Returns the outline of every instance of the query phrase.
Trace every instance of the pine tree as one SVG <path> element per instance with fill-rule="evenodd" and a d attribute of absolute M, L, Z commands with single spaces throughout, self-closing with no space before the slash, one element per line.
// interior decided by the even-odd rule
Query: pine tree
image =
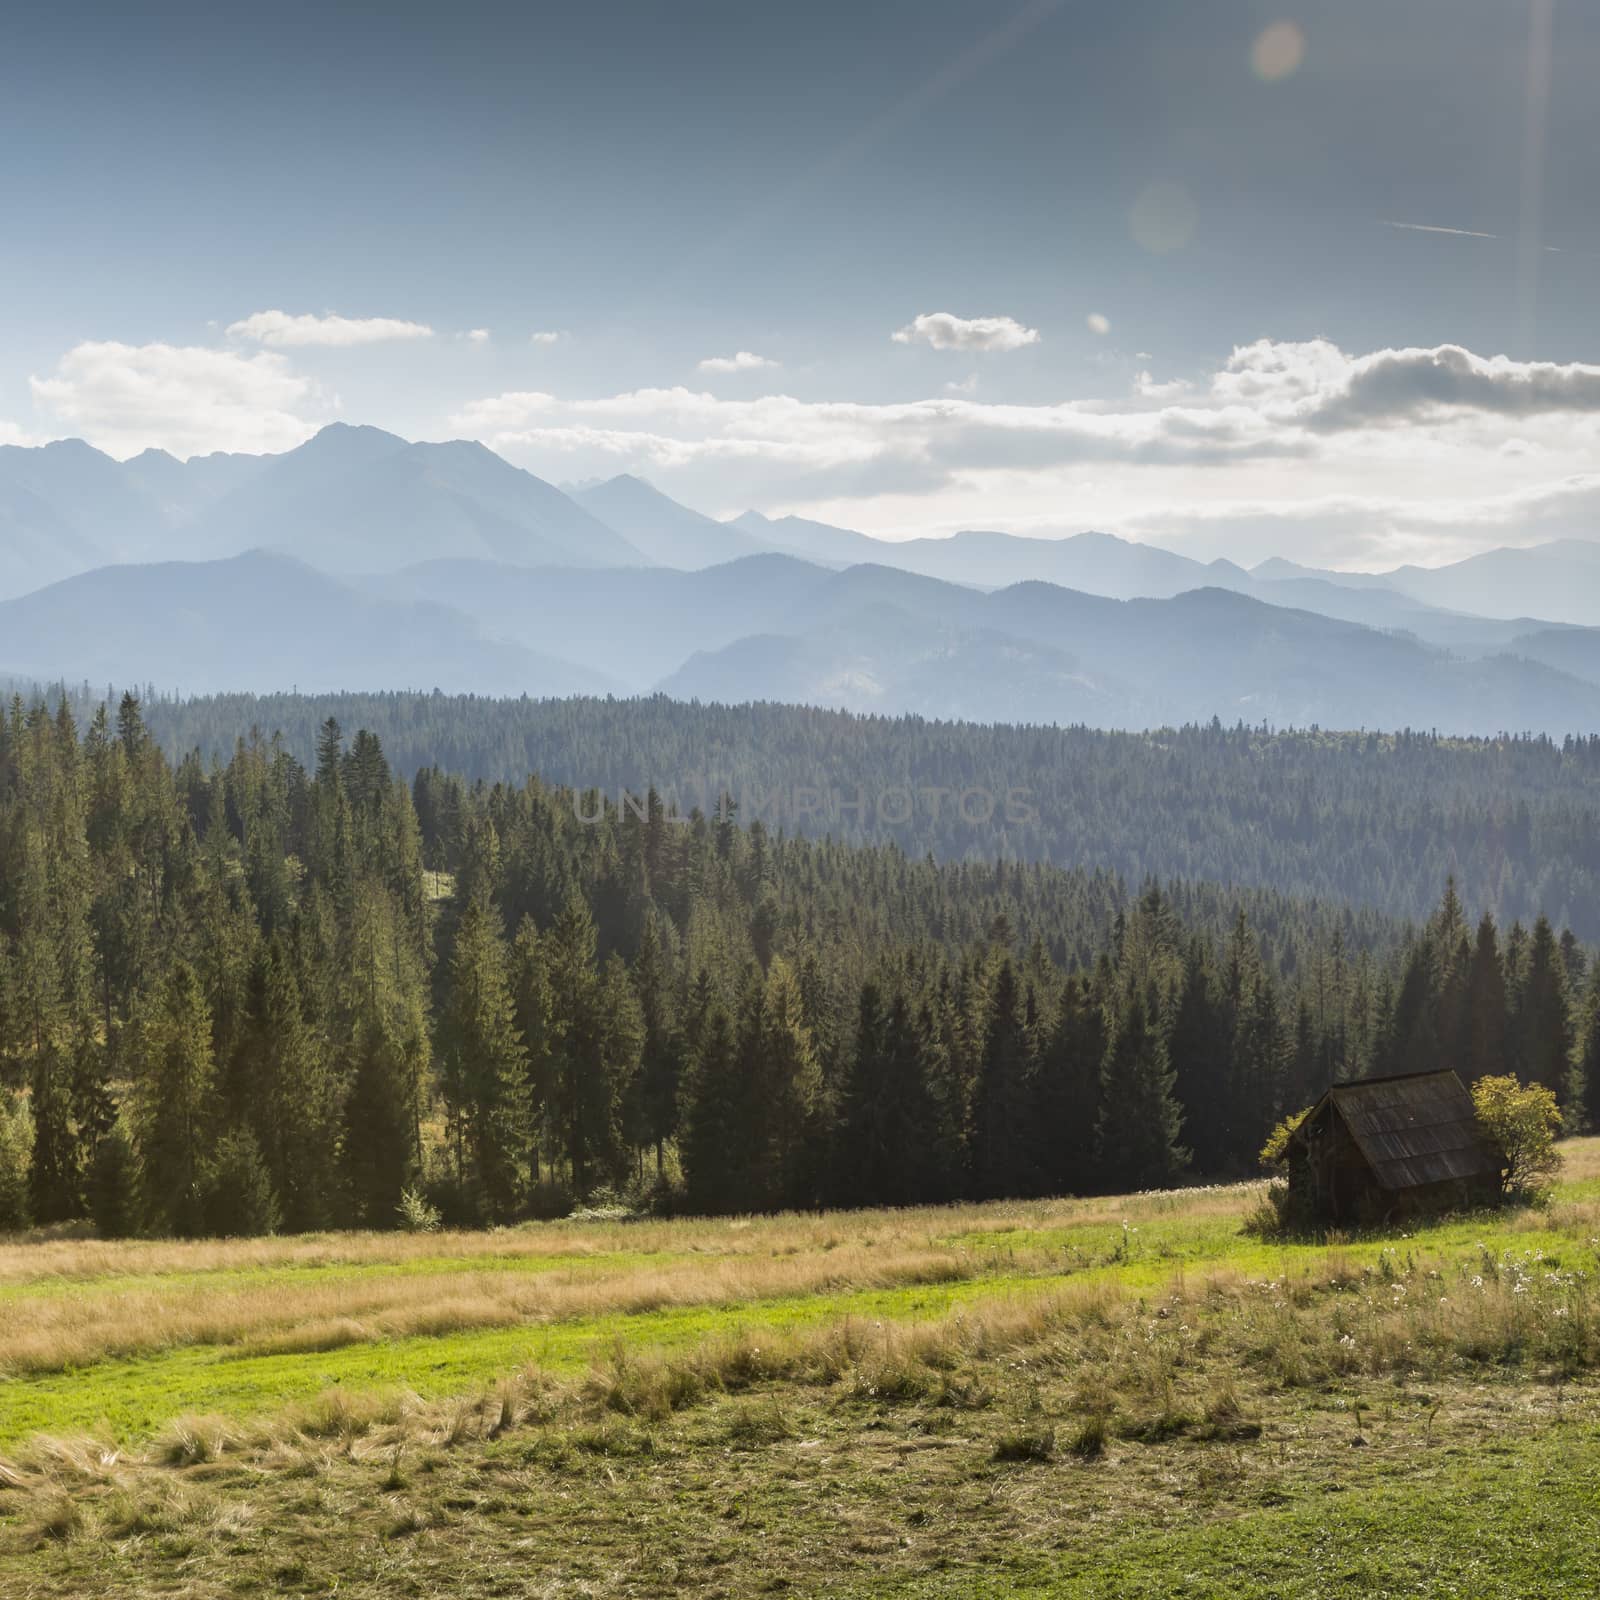
<path fill-rule="evenodd" d="M 1462 1067 L 1469 1083 L 1486 1076 L 1504 1075 L 1509 1069 L 1508 1006 L 1506 974 L 1499 948 L 1498 934 L 1492 915 L 1485 913 L 1479 924 L 1467 981 L 1468 1020 Z"/>
<path fill-rule="evenodd" d="M 209 1232 L 219 1237 L 251 1237 L 275 1233 L 282 1217 L 269 1173 L 253 1134 L 240 1128 L 224 1136 L 218 1143 L 211 1174 L 206 1213 Z"/>
<path fill-rule="evenodd" d="M 196 973 L 186 962 L 175 964 L 140 1024 L 136 1066 L 139 1158 L 144 1178 L 144 1208 L 155 1231 L 191 1236 L 202 1231 L 216 1104 L 210 1018 Z"/>
<path fill-rule="evenodd" d="M 545 941 L 552 1006 L 554 1055 L 552 1109 L 573 1189 L 580 1197 L 588 1194 L 600 1177 L 615 1177 L 619 1152 L 620 1086 L 612 1076 L 616 1063 L 610 1057 L 618 1041 L 608 1036 L 604 994 L 596 964 L 597 929 L 583 898 L 572 894 Z"/>
<path fill-rule="evenodd" d="M 973 1181 L 977 1195 L 990 1199 L 1034 1192 L 1038 1182 L 1035 1162 L 1037 1133 L 1030 1115 L 1033 1092 L 1034 1046 L 1025 1022 L 1025 1001 L 1012 960 L 1002 956 L 995 972 L 988 1007 L 980 1072 L 974 1106 L 973 1145 Z"/>
<path fill-rule="evenodd" d="M 870 979 L 861 987 L 853 1046 L 838 1120 L 830 1188 L 836 1204 L 857 1206 L 876 1204 L 896 1198 L 885 1194 L 890 1142 L 894 1136 L 893 1108 L 889 1102 L 887 1056 L 887 1015 L 883 993 L 877 982 Z"/>
<path fill-rule="evenodd" d="M 527 1162 L 531 1185 L 537 1187 L 542 1177 L 542 1152 L 548 1132 L 555 1091 L 555 1021 L 544 944 L 531 917 L 524 917 L 513 943 L 511 955 L 516 1028 L 523 1041 L 525 1059 Z"/>
<path fill-rule="evenodd" d="M 1574 1043 L 1565 964 L 1548 918 L 1537 918 L 1529 947 L 1526 973 L 1521 992 L 1519 1039 L 1521 1074 L 1527 1081 L 1539 1083 L 1550 1089 L 1565 1107 L 1571 1100 Z"/>
<path fill-rule="evenodd" d="M 1232 1016 L 1211 963 L 1211 952 L 1203 941 L 1194 940 L 1185 954 L 1183 984 L 1174 1018 L 1170 1048 L 1175 1077 L 1175 1094 L 1186 1109 L 1185 1132 L 1192 1144 L 1195 1164 L 1204 1173 L 1221 1173 L 1234 1163 L 1237 1149 L 1235 1101 L 1230 1093 L 1234 1046 Z M 1096 1089 L 1106 1044 L 1101 1026 L 1093 1066 Z M 1235 978 L 1235 1006 L 1242 1004 L 1237 991 L 1243 987 L 1242 975 Z"/>
<path fill-rule="evenodd" d="M 737 1044 L 732 1018 L 720 1002 L 711 1001 L 692 1033 L 687 1061 L 682 1158 L 689 1206 L 699 1213 L 722 1214 L 749 1205 L 744 1193 L 738 1109 L 741 1093 Z"/>
<path fill-rule="evenodd" d="M 1600 1128 L 1600 963 L 1596 963 L 1581 1012 L 1574 1077 L 1575 1090 L 1581 1093 L 1586 1122 L 1590 1132 Z"/>
<path fill-rule="evenodd" d="M 782 957 L 773 956 L 766 975 L 760 1041 L 752 1065 L 754 1069 L 748 1089 L 754 1108 L 751 1170 L 758 1203 L 767 1208 L 815 1204 L 812 1135 L 822 1106 L 820 1069 L 804 1019 L 799 987 L 791 967 Z"/>
<path fill-rule="evenodd" d="M 253 1133 L 288 1230 L 311 1231 L 331 1225 L 339 1212 L 335 1188 L 342 1098 L 321 1042 L 306 1023 L 291 955 L 281 939 L 273 939 L 252 976 L 250 1016 L 243 1052 L 251 1082 L 238 1093 L 239 1114 Z"/>
<path fill-rule="evenodd" d="M 517 1026 L 508 955 L 498 916 L 484 888 L 468 903 L 458 927 L 441 1032 L 445 1092 L 458 1129 L 458 1150 L 465 1139 L 467 1190 L 476 1196 L 486 1219 L 505 1222 L 517 1215 L 526 1195 L 525 1155 L 531 1143 L 526 1050 Z"/>
<path fill-rule="evenodd" d="M 416 1073 L 420 1041 L 397 1025 L 396 1018 L 373 1012 L 360 1016 L 348 1050 L 353 1079 L 344 1110 L 341 1169 L 350 1217 L 356 1225 L 371 1228 L 393 1228 L 402 1193 L 415 1184 L 418 1168 L 415 1111 Z"/>
<path fill-rule="evenodd" d="M 1097 1181 L 1095 1132 L 1101 1112 L 1101 1068 L 1106 1048 L 1104 1008 L 1090 978 L 1076 977 L 1067 979 L 1037 1077 L 1034 1116 L 1039 1139 L 1041 1169 L 1047 1191 L 1056 1195 L 1089 1193 Z"/>
<path fill-rule="evenodd" d="M 630 1123 L 632 1135 L 639 1145 L 653 1147 L 658 1178 L 664 1170 L 664 1149 L 676 1131 L 682 1061 L 682 1046 L 675 1021 L 662 937 L 655 916 L 646 916 L 632 972 L 642 1024 L 641 1065 Z"/>
<path fill-rule="evenodd" d="M 134 1142 L 119 1122 L 103 1135 L 95 1148 L 86 1184 L 89 1211 L 99 1236 L 106 1239 L 124 1238 L 137 1233 L 139 1226 L 141 1177 Z"/>
<path fill-rule="evenodd" d="M 1183 1114 L 1173 1095 L 1174 1081 L 1161 1022 L 1159 999 L 1151 988 L 1136 988 L 1125 995 L 1112 1025 L 1102 1076 L 1101 1113 L 1097 1129 L 1098 1160 L 1102 1179 L 1113 1190 L 1137 1190 L 1166 1187 L 1175 1181 L 1187 1163 L 1187 1153 L 1180 1144 Z"/>

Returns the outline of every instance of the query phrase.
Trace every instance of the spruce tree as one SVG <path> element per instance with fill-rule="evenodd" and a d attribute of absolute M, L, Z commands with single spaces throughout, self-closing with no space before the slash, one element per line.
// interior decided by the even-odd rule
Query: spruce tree
<path fill-rule="evenodd" d="M 972 1157 L 974 1188 L 979 1197 L 998 1198 L 1032 1192 L 1038 1182 L 1035 1162 L 1038 1133 L 1032 1118 L 1034 1043 L 1026 1028 L 1025 1001 L 1011 957 L 1000 957 L 989 996 L 980 1071 L 974 1103 Z"/>
<path fill-rule="evenodd" d="M 204 1230 L 207 1183 L 217 1109 L 210 1018 L 198 978 L 190 965 L 176 963 L 140 1023 L 136 1065 L 139 1158 L 144 1180 L 144 1208 L 151 1227 L 157 1231 L 191 1236 Z"/>
<path fill-rule="evenodd" d="M 1483 1077 L 1505 1075 L 1509 1069 L 1508 1008 L 1506 976 L 1493 915 L 1486 912 L 1479 923 L 1467 983 L 1468 1020 L 1464 1053 L 1459 1069 L 1469 1083 Z"/>
<path fill-rule="evenodd" d="M 1550 1089 L 1564 1106 L 1570 1103 L 1572 1087 L 1573 1041 L 1570 1001 L 1567 991 L 1567 970 L 1549 920 L 1542 915 L 1536 921 L 1529 947 L 1526 973 L 1521 992 L 1519 1040 L 1521 1073 L 1527 1081 L 1539 1083 Z"/>
<path fill-rule="evenodd" d="M 526 1050 L 517 1027 L 508 956 L 497 913 L 483 887 L 465 908 L 457 933 L 441 1034 L 441 1055 L 447 1099 L 466 1148 L 466 1185 L 488 1220 L 505 1222 L 518 1214 L 526 1193 L 525 1156 L 531 1142 Z"/>
<path fill-rule="evenodd" d="M 1596 963 L 1582 1010 L 1575 1079 L 1576 1085 L 1581 1088 L 1588 1129 L 1592 1131 L 1600 1129 L 1600 963 Z"/>
<path fill-rule="evenodd" d="M 1182 1111 L 1173 1095 L 1174 1081 L 1160 1014 L 1160 1001 L 1152 986 L 1134 988 L 1124 996 L 1113 1021 L 1102 1074 L 1101 1111 L 1097 1129 L 1098 1162 L 1102 1181 L 1113 1190 L 1142 1190 L 1169 1186 L 1180 1176 L 1187 1162 L 1187 1152 L 1181 1147 Z"/>
<path fill-rule="evenodd" d="M 741 1092 L 737 1043 L 732 1017 L 720 1002 L 712 1002 L 693 1033 L 686 1065 L 682 1159 L 689 1206 L 698 1213 L 717 1214 L 749 1207 L 745 1192 L 738 1109 Z"/>

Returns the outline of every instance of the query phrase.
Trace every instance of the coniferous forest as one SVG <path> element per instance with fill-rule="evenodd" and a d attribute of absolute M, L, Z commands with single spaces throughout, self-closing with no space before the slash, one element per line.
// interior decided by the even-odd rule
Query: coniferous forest
<path fill-rule="evenodd" d="M 641 794 L 652 785 L 680 809 L 713 809 L 723 791 L 741 801 L 745 819 L 854 844 L 887 844 L 944 861 L 1009 859 L 1106 869 L 1136 884 L 1148 876 L 1243 884 L 1366 907 L 1421 923 L 1453 876 L 1464 900 L 1508 925 L 1544 913 L 1588 942 L 1600 942 L 1600 737 L 1461 739 L 1424 732 L 1270 731 L 1218 723 L 1132 734 L 1085 727 L 1000 726 L 863 716 L 787 704 L 703 705 L 666 699 L 505 699 L 437 694 L 229 695 L 183 699 L 142 695 L 151 735 L 174 761 L 191 750 L 228 759 L 240 734 L 279 730 L 290 753 L 311 763 L 326 719 L 377 734 L 393 768 L 407 777 L 434 763 L 466 779 L 520 784 L 532 772 L 552 783 Z M 973 825 L 957 808 L 959 793 L 974 785 L 1001 797 L 996 816 Z M 82 689 L 68 697 L 80 722 L 119 695 Z M 911 806 L 875 802 L 909 787 Z M 1015 790 L 1027 800 L 1008 814 L 1002 797 Z M 802 801 L 808 789 L 822 798 L 814 811 Z"/>
<path fill-rule="evenodd" d="M 536 779 L 490 783 L 429 765 L 399 778 L 377 734 L 322 723 L 309 763 L 260 735 L 236 741 L 228 760 L 167 759 L 134 695 L 78 721 L 70 704 L 14 703 L 0 730 L 0 1228 L 90 1215 L 104 1233 L 199 1234 L 399 1224 L 403 1199 L 462 1223 L 511 1221 L 614 1195 L 665 1209 L 717 1212 L 1138 1189 L 1249 1172 L 1268 1128 L 1339 1078 L 1450 1065 L 1467 1077 L 1509 1070 L 1553 1088 L 1574 1127 L 1600 1121 L 1600 972 L 1576 937 L 1542 917 L 1501 927 L 1443 880 L 1423 924 L 1281 894 L 990 859 L 940 863 L 898 847 L 797 838 L 725 804 L 675 817 L 656 795 L 606 808 Z M 1195 732 L 1196 748 L 1245 736 Z"/>

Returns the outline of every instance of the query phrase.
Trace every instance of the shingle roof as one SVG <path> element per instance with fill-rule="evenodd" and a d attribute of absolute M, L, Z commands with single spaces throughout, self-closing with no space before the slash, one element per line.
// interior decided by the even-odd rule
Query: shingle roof
<path fill-rule="evenodd" d="M 1501 1155 L 1480 1131 L 1468 1091 L 1454 1071 L 1366 1080 L 1334 1087 L 1328 1094 L 1383 1189 L 1398 1190 L 1453 1180 L 1498 1176 L 1502 1165 Z"/>

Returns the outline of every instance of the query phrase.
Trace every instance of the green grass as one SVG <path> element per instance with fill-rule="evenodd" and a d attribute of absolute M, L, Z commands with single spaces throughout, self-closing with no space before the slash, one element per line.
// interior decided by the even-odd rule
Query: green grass
<path fill-rule="evenodd" d="M 948 1284 L 776 1299 L 732 1306 L 676 1307 L 645 1313 L 378 1341 L 312 1354 L 245 1355 L 227 1347 L 200 1345 L 38 1377 L 0 1379 L 0 1448 L 14 1446 L 34 1434 L 90 1433 L 135 1445 L 174 1417 L 193 1412 L 250 1420 L 338 1386 L 353 1392 L 404 1387 L 432 1400 L 480 1387 L 493 1376 L 531 1366 L 559 1374 L 578 1374 L 617 1347 L 674 1351 L 714 1337 L 769 1330 L 778 1334 L 847 1319 L 909 1321 L 939 1317 L 965 1303 L 1047 1293 L 1059 1279 L 988 1277 Z"/>
<path fill-rule="evenodd" d="M 849 1600 L 1400 1600 L 1541 1600 L 1600 1593 L 1600 1187 L 1583 1175 L 1549 1215 L 1505 1213 L 1325 1242 L 1263 1242 L 1240 1227 L 1251 1197 L 1210 1194 L 831 1218 L 664 1225 L 627 1250 L 628 1230 L 551 1229 L 482 1257 L 441 1245 L 410 1261 L 231 1261 L 224 1248 L 135 1271 L 29 1276 L 26 1249 L 11 1251 L 7 1307 L 97 1296 L 138 1309 L 154 1294 L 399 1283 L 490 1273 L 549 1273 L 628 1282 L 705 1261 L 704 1302 L 347 1344 L 318 1353 L 252 1354 L 246 1344 L 179 1344 L 79 1369 L 0 1379 L 0 1452 L 18 1465 L 10 1490 L 0 1464 L 0 1600 L 298 1593 L 431 1600 L 481 1593 L 623 1598 L 809 1594 Z M 828 1287 L 790 1294 L 781 1275 L 743 1273 L 802 1249 L 827 1256 Z M 955 1278 L 865 1287 L 880 1248 Z M 160 1439 L 183 1414 L 225 1418 L 176 1464 Z M 37 1434 L 110 1436 L 123 1457 L 25 1443 Z M 362 1407 L 355 1396 L 414 1390 L 423 1409 Z M 1067 1288 L 1109 1290 L 1065 1295 L 1049 1317 L 1022 1314 Z M 730 1280 L 768 1297 L 716 1298 Z M 497 1392 L 496 1380 L 520 1371 L 538 1375 Z"/>
<path fill-rule="evenodd" d="M 971 1300 L 1045 1294 L 1067 1283 L 1115 1282 L 1130 1293 L 1157 1293 L 1174 1279 L 1224 1271 L 1263 1281 L 1293 1276 L 1327 1259 L 1329 1246 L 1314 1242 L 1265 1243 L 1241 1231 L 1238 1215 L 1185 1216 L 1182 1197 L 1128 1207 L 1138 1221 L 1069 1223 L 1058 1227 L 997 1226 L 930 1235 L 924 1242 L 968 1254 L 975 1277 L 939 1285 L 845 1291 L 419 1336 L 376 1340 L 316 1353 L 253 1354 L 229 1344 L 181 1346 L 51 1374 L 0 1377 L 0 1450 L 38 1434 L 97 1433 L 133 1445 L 182 1413 L 216 1413 L 251 1419 L 336 1386 L 352 1391 L 404 1387 L 432 1400 L 463 1392 L 499 1373 L 534 1365 L 564 1374 L 579 1371 L 614 1345 L 673 1350 L 738 1330 L 807 1328 L 849 1317 L 907 1320 L 935 1317 Z M 425 1255 L 401 1262 L 355 1263 L 332 1261 L 259 1267 L 26 1280 L 0 1286 L 3 1297 L 112 1296 L 144 1290 L 245 1289 L 458 1274 L 553 1274 L 600 1279 L 691 1257 L 688 1251 L 573 1252 L 556 1254 Z M 1349 1241 L 1337 1246 L 1356 1267 L 1425 1256 L 1450 1261 L 1471 1260 L 1482 1251 L 1542 1252 L 1549 1266 L 1596 1267 L 1595 1243 L 1551 1227 L 1509 1227 L 1505 1218 L 1490 1215 Z M 1022 1258 L 1049 1262 L 1046 1270 L 1016 1270 Z"/>
<path fill-rule="evenodd" d="M 1102 1543 L 1091 1540 L 1056 1561 L 1022 1553 L 1010 1570 L 847 1591 L 874 1600 L 1183 1600 L 1387 1600 L 1391 1597 L 1460 1597 L 1469 1600 L 1564 1600 L 1600 1593 L 1600 1432 L 1586 1424 L 1559 1428 L 1549 1436 L 1399 1461 L 1377 1481 L 1347 1491 L 1332 1483 L 1295 1496 L 1285 1505 L 1245 1506 L 1222 1518 L 1170 1529 L 1145 1529 Z"/>

